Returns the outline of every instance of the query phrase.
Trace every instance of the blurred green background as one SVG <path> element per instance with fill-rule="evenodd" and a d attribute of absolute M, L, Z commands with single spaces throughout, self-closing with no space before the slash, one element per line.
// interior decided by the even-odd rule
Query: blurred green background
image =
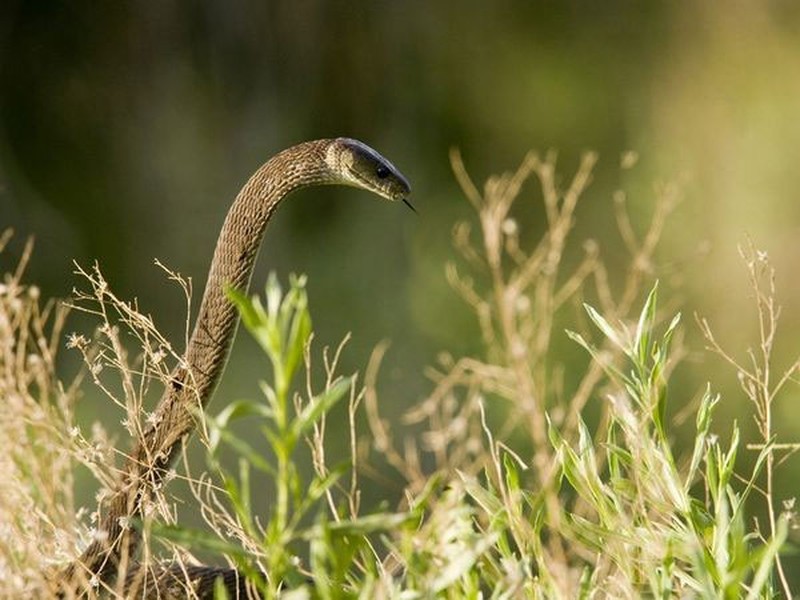
<path fill-rule="evenodd" d="M 431 389 L 421 371 L 443 348 L 457 355 L 480 352 L 477 330 L 467 310 L 444 281 L 444 262 L 453 257 L 449 235 L 454 220 L 472 216 L 449 171 L 448 148 L 459 146 L 475 181 L 516 166 L 528 149 L 558 149 L 565 181 L 585 148 L 601 153 L 594 184 L 578 210 L 577 247 L 585 236 L 598 239 L 614 273 L 624 258 L 611 211 L 613 189 L 625 185 L 637 223 L 646 224 L 655 202 L 655 182 L 684 180 L 686 199 L 668 225 L 659 257 L 670 266 L 666 292 L 681 297 L 692 360 L 678 371 L 673 403 L 687 402 L 707 380 L 725 395 L 716 429 L 727 439 L 733 418 L 749 429 L 753 419 L 733 372 L 703 350 L 691 314 L 707 315 L 722 342 L 741 358 L 755 339 L 757 320 L 736 245 L 750 236 L 776 265 L 782 314 L 778 372 L 800 351 L 800 286 L 795 281 L 800 255 L 800 150 L 800 4 L 793 2 L 672 3 L 483 1 L 437 2 L 371 0 L 234 2 L 80 3 L 5 1 L 0 8 L 0 225 L 18 231 L 13 249 L 0 257 L 4 270 L 11 267 L 25 236 L 36 235 L 36 251 L 28 275 L 49 296 L 66 297 L 78 282 L 71 261 L 87 265 L 97 259 L 116 293 L 138 301 L 180 348 L 185 309 L 181 293 L 152 262 L 156 257 L 193 280 L 199 296 L 217 233 L 232 198 L 249 175 L 273 153 L 300 140 L 341 135 L 359 138 L 388 156 L 410 179 L 419 216 L 355 190 L 327 188 L 302 192 L 283 205 L 270 227 L 254 279 L 254 290 L 261 287 L 269 270 L 307 273 L 318 342 L 334 344 L 349 330 L 355 335 L 345 358 L 344 372 L 361 369 L 379 339 L 393 341 L 381 378 L 384 412 L 396 416 Z M 254 395 L 267 366 L 253 343 L 241 334 L 212 412 L 227 398 Z M 781 396 L 776 407 L 778 441 L 800 440 L 796 388 Z M 800 475 L 797 458 L 779 470 L 780 499 L 795 496 Z M 638 166 L 621 177 L 618 160 L 629 149 L 641 154 Z M 89 397 L 86 421 L 105 404 Z"/>

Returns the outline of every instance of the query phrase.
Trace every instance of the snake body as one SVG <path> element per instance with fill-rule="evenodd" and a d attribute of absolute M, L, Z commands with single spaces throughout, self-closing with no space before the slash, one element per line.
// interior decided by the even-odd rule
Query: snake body
<path fill-rule="evenodd" d="M 133 519 L 141 518 L 154 489 L 162 483 L 183 442 L 194 430 L 198 411 L 206 407 L 223 372 L 239 320 L 237 311 L 225 294 L 226 285 L 241 290 L 247 289 L 266 226 L 282 199 L 297 189 L 318 185 L 348 185 L 365 189 L 389 200 L 408 203 L 409 183 L 389 161 L 365 144 L 348 137 L 305 142 L 278 153 L 255 172 L 240 191 L 228 212 L 218 238 L 196 322 L 182 361 L 173 372 L 147 429 L 132 451 L 120 483 L 101 505 L 98 534 L 78 559 L 59 574 L 57 584 L 63 596 L 84 595 L 100 589 L 114 589 L 117 576 L 132 567 L 140 537 L 134 528 L 127 526 Z M 167 571 L 156 579 L 152 597 L 168 597 L 169 588 L 188 580 L 199 597 L 209 593 L 218 575 L 230 588 L 231 597 L 239 597 L 244 585 L 235 570 L 198 566 L 193 573 L 178 574 Z"/>

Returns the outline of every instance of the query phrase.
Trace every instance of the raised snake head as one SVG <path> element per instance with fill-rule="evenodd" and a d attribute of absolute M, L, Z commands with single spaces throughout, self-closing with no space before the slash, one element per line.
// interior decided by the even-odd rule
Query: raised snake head
<path fill-rule="evenodd" d="M 408 199 L 410 192 L 410 185 L 404 176 L 385 158 L 376 151 L 360 141 L 349 138 L 335 138 L 327 149 L 325 160 L 342 178 L 342 183 L 365 189 L 393 201 L 400 200 L 414 210 Z"/>

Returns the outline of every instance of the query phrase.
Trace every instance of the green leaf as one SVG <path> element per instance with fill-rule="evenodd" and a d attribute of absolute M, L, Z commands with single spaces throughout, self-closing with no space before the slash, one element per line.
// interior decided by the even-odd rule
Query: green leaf
<path fill-rule="evenodd" d="M 223 554 L 239 560 L 246 561 L 250 558 L 249 553 L 238 545 L 227 541 L 212 533 L 188 528 L 184 526 L 162 524 L 157 522 L 152 522 L 153 533 L 162 538 L 176 543 L 180 545 L 214 552 L 219 554 Z"/>
<path fill-rule="evenodd" d="M 503 453 L 503 461 L 506 483 L 508 490 L 515 493 L 520 491 L 520 484 L 516 461 L 509 453 Z"/>
<path fill-rule="evenodd" d="M 768 584 L 776 560 L 779 552 L 788 537 L 788 523 L 785 515 L 781 515 L 778 520 L 775 535 L 766 546 L 761 549 L 757 568 L 749 589 L 747 600 L 755 600 L 759 595 L 764 586 Z"/>
<path fill-rule="evenodd" d="M 711 417 L 714 408 L 719 401 L 720 396 L 711 396 L 710 387 L 708 385 L 699 405 L 696 421 L 697 432 L 695 438 L 692 456 L 684 485 L 685 492 L 687 492 L 693 484 L 697 477 L 699 471 L 699 467 L 706 449 L 709 433 L 711 421 Z"/>
<path fill-rule="evenodd" d="M 291 380 L 295 372 L 302 360 L 306 345 L 310 336 L 312 328 L 311 316 L 307 310 L 307 303 L 303 294 L 303 301 L 302 306 L 297 306 L 291 322 L 291 328 L 288 335 L 285 351 L 286 355 L 284 362 L 287 380 Z"/>
<path fill-rule="evenodd" d="M 610 378 L 616 381 L 628 381 L 628 378 L 622 373 L 602 355 L 600 351 L 589 343 L 578 333 L 566 329 L 565 332 L 569 338 L 587 350 L 594 361 L 599 364 Z"/>
<path fill-rule="evenodd" d="M 259 311 L 260 305 L 255 298 L 251 299 L 243 292 L 231 286 L 225 286 L 225 292 L 231 302 L 235 305 L 239 312 L 243 323 L 248 330 L 252 331 L 258 328 L 265 320 L 265 316 L 262 314 L 264 310 Z"/>
<path fill-rule="evenodd" d="M 606 337 L 608 339 L 616 346 L 627 354 L 629 354 L 629 350 L 628 345 L 624 338 L 615 328 L 611 326 L 605 318 L 592 307 L 584 302 L 583 306 L 590 318 Z"/>
<path fill-rule="evenodd" d="M 298 439 L 318 421 L 322 415 L 328 412 L 339 400 L 343 398 L 353 383 L 354 377 L 343 377 L 334 382 L 331 387 L 321 394 L 315 397 L 307 404 L 303 408 L 301 412 L 293 421 L 291 425 L 291 431 L 293 436 Z"/>
<path fill-rule="evenodd" d="M 681 314 L 679 311 L 673 318 L 670 323 L 665 333 L 662 338 L 662 351 L 666 353 L 668 349 L 673 335 L 679 324 L 681 320 Z"/>
<path fill-rule="evenodd" d="M 331 533 L 341 536 L 364 536 L 383 531 L 391 531 L 414 520 L 413 516 L 408 513 L 376 513 L 376 514 L 335 522 L 327 522 L 325 526 Z M 303 539 L 310 540 L 323 534 L 318 523 L 300 534 Z"/>
<path fill-rule="evenodd" d="M 638 321 L 630 356 L 636 361 L 638 365 L 646 365 L 651 333 L 655 323 L 656 313 L 658 281 L 657 280 L 648 295 Z"/>
<path fill-rule="evenodd" d="M 244 326 L 271 359 L 280 353 L 280 340 L 271 334 L 270 323 L 270 318 L 257 296 L 248 297 L 240 291 L 228 286 L 225 290 L 227 296 L 235 305 L 242 319 Z"/>
<path fill-rule="evenodd" d="M 490 490 L 480 484 L 480 483 L 474 476 L 468 475 L 459 471 L 458 474 L 464 485 L 464 489 L 487 514 L 492 515 L 506 511 L 502 501 L 493 490 Z"/>
<path fill-rule="evenodd" d="M 229 600 L 229 596 L 224 581 L 224 579 L 220 576 L 215 579 L 214 581 L 213 596 L 215 600 Z"/>
<path fill-rule="evenodd" d="M 227 406 L 215 417 L 208 419 L 209 433 L 209 445 L 210 451 L 213 455 L 217 450 L 223 434 L 233 421 L 246 417 L 253 416 L 257 416 L 270 420 L 273 412 L 262 404 L 247 400 L 238 400 L 231 403 Z"/>
<path fill-rule="evenodd" d="M 277 276 L 275 272 L 271 271 L 268 276 L 267 282 L 265 288 L 265 295 L 267 302 L 267 313 L 269 316 L 269 320 L 274 321 L 277 317 L 283 296 L 281 287 Z"/>
<path fill-rule="evenodd" d="M 343 462 L 332 469 L 323 477 L 314 477 L 304 492 L 304 495 L 297 507 L 295 521 L 300 518 L 347 472 L 350 467 L 350 462 Z"/>
<path fill-rule="evenodd" d="M 235 449 L 238 454 L 248 461 L 250 465 L 262 471 L 271 475 L 275 475 L 275 469 L 264 457 L 262 453 L 257 450 L 251 445 L 226 429 L 220 429 L 219 434 L 220 438 L 233 448 Z"/>
<path fill-rule="evenodd" d="M 496 540 L 496 534 L 489 534 L 481 537 L 474 541 L 454 558 L 447 562 L 430 584 L 430 589 L 433 593 L 444 591 L 455 583 L 458 579 L 467 574 L 480 557 L 492 547 Z"/>

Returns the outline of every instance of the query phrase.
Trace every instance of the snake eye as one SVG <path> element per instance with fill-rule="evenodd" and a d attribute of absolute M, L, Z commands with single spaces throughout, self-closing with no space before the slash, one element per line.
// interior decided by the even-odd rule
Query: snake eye
<path fill-rule="evenodd" d="M 389 176 L 390 172 L 390 170 L 385 166 L 381 165 L 377 167 L 376 172 L 377 177 L 381 179 L 384 179 Z"/>

